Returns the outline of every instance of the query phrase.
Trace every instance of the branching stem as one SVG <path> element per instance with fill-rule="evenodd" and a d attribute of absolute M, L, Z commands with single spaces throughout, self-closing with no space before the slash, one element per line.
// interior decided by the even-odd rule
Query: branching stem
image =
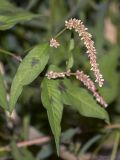
<path fill-rule="evenodd" d="M 55 39 L 59 37 L 60 35 L 64 33 L 67 28 L 66 27 L 58 33 L 55 37 Z"/>
<path fill-rule="evenodd" d="M 41 145 L 50 141 L 51 139 L 52 138 L 45 136 L 47 137 L 41 137 L 36 139 L 30 140 L 19 142 L 17 144 L 18 149 L 19 148 L 29 146 L 38 144 Z M 0 148 L 0 152 L 9 151 L 11 151 L 11 149 L 9 145 L 8 145 L 4 147 L 2 147 Z"/>
<path fill-rule="evenodd" d="M 21 62 L 22 60 L 22 58 L 18 56 L 17 56 L 10 52 L 2 49 L 0 47 L 0 52 L 1 52 L 10 56 L 11 56 L 16 59 L 16 60 Z"/>

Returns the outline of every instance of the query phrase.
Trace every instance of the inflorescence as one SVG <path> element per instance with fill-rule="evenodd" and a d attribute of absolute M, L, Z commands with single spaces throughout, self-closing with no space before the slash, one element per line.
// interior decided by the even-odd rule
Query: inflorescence
<path fill-rule="evenodd" d="M 60 46 L 59 42 L 55 39 L 52 38 L 50 41 L 50 47 L 58 48 Z"/>
<path fill-rule="evenodd" d="M 104 80 L 102 74 L 101 75 L 98 65 L 99 67 L 99 65 L 96 60 L 96 50 L 94 46 L 94 43 L 92 39 L 92 35 L 89 33 L 87 27 L 86 29 L 82 21 L 74 18 L 67 21 L 65 21 L 65 25 L 66 29 L 72 30 L 73 29 L 78 33 L 81 38 L 82 41 L 83 39 L 84 45 L 85 45 L 87 49 L 87 53 L 90 60 L 91 70 L 93 71 L 96 78 L 95 82 L 97 82 L 101 88 L 103 85 Z M 62 77 L 63 79 L 66 76 L 76 75 L 76 79 L 80 80 L 93 94 L 96 98 L 96 99 L 99 103 L 105 107 L 107 107 L 107 103 L 104 101 L 103 97 L 101 97 L 97 91 L 96 87 L 94 83 L 89 77 L 88 75 L 84 74 L 84 72 L 82 71 L 77 70 L 75 73 L 71 73 L 70 70 L 66 72 L 62 72 L 60 73 L 51 71 L 46 74 L 46 75 L 48 78 L 49 79 L 53 78 L 53 79 Z M 50 46 L 56 48 L 60 46 L 59 42 L 55 39 L 53 37 L 50 41 Z"/>
<path fill-rule="evenodd" d="M 92 35 L 86 31 L 89 29 L 85 28 L 85 27 L 82 21 L 80 20 L 78 20 L 74 18 L 75 19 L 70 19 L 69 21 L 65 21 L 65 25 L 67 28 L 68 29 L 75 29 L 75 30 L 79 35 L 81 38 L 81 40 L 83 40 L 85 46 L 86 46 L 89 59 L 90 59 L 91 69 L 91 71 L 92 69 L 96 78 L 96 82 L 98 83 L 101 88 L 102 86 L 104 81 L 103 77 L 100 73 L 97 62 L 96 61 L 96 49 L 95 49 L 93 40 L 91 39 Z"/>
<path fill-rule="evenodd" d="M 91 91 L 98 102 L 105 107 L 107 107 L 107 103 L 104 101 L 103 97 L 101 97 L 97 91 L 96 86 L 95 86 L 93 81 L 90 79 L 88 75 L 87 75 L 82 71 L 77 70 L 76 73 L 71 73 L 69 69 L 68 71 L 64 72 L 59 72 L 49 71 L 46 75 L 48 79 L 65 78 L 63 77 L 69 76 L 67 77 L 71 76 L 75 76 L 77 80 L 78 79 L 79 80 Z"/>

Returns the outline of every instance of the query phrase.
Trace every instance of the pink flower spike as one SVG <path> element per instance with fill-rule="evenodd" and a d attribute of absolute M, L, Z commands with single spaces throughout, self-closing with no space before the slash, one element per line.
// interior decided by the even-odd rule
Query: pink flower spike
<path fill-rule="evenodd" d="M 47 78 L 50 79 L 62 78 L 71 76 L 75 76 L 76 78 L 77 79 L 83 83 L 92 93 L 95 98 L 96 98 L 97 102 L 101 104 L 102 106 L 107 107 L 107 104 L 103 98 L 97 91 L 96 87 L 94 83 L 89 77 L 88 75 L 87 75 L 82 71 L 77 70 L 75 73 L 71 73 L 71 72 L 72 71 L 68 70 L 65 72 L 61 72 L 49 71 L 46 75 Z"/>
<path fill-rule="evenodd" d="M 65 21 L 65 24 L 66 28 L 70 30 L 73 29 L 76 31 L 81 38 L 81 39 L 84 43 L 84 45 L 85 45 L 87 49 L 87 53 L 90 60 L 91 68 L 92 72 L 93 71 L 96 78 L 96 81 L 94 81 L 98 83 L 101 88 L 102 86 L 104 81 L 103 77 L 100 73 L 100 72 L 96 59 L 97 59 L 96 56 L 96 50 L 94 46 L 94 43 L 92 39 L 92 35 L 86 31 L 89 29 L 85 28 L 85 27 L 82 21 L 74 18 L 72 19 L 71 19 L 67 21 Z"/>
<path fill-rule="evenodd" d="M 95 97 L 97 101 L 98 102 L 103 106 L 106 108 L 107 107 L 107 103 L 105 101 L 102 96 L 101 97 L 97 91 L 96 86 L 95 86 L 93 81 L 90 79 L 88 75 L 84 74 L 84 72 L 82 71 L 77 70 L 76 73 L 76 79 L 80 80 L 93 94 L 94 98 Z"/>

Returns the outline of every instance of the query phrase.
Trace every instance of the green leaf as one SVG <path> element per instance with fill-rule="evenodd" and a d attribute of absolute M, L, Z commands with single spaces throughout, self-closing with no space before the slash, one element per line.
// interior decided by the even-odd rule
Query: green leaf
<path fill-rule="evenodd" d="M 11 152 L 15 160 L 21 160 L 23 158 L 18 149 L 15 142 L 13 141 L 12 140 L 11 145 L 12 152 Z"/>
<path fill-rule="evenodd" d="M 116 69 L 118 64 L 119 49 L 118 48 L 114 48 L 109 52 L 105 54 L 107 55 L 102 56 L 102 57 L 99 61 L 100 68 L 101 72 L 102 73 L 105 80 L 105 83 L 103 87 L 99 89 L 101 94 L 105 99 L 108 103 L 111 103 L 117 96 L 119 92 L 119 87 L 118 89 L 119 83 L 119 74 L 118 74 Z"/>
<path fill-rule="evenodd" d="M 71 39 L 70 41 L 68 53 L 68 61 L 66 62 L 67 66 L 67 69 L 73 68 L 72 67 L 74 64 L 74 60 L 72 50 L 73 52 L 74 46 L 74 39 Z"/>
<path fill-rule="evenodd" d="M 1 74 L 0 75 L 0 106 L 7 110 L 8 108 L 7 97 L 5 87 L 3 78 Z"/>
<path fill-rule="evenodd" d="M 64 143 L 66 141 L 71 141 L 71 140 L 73 137 L 78 131 L 79 130 L 75 128 L 72 128 L 68 129 L 62 133 L 61 141 Z"/>
<path fill-rule="evenodd" d="M 20 8 L 15 7 L 14 5 L 5 0 L 1 0 L 0 3 L 0 30 L 4 30 L 8 29 L 12 27 L 18 23 L 30 20 L 34 18 L 38 17 L 38 15 L 34 14 Z"/>
<path fill-rule="evenodd" d="M 66 64 L 67 64 L 67 69 L 73 68 L 72 67 L 74 63 L 73 55 L 71 54 L 69 57 L 69 58 Z"/>
<path fill-rule="evenodd" d="M 54 151 L 51 144 L 46 144 L 44 145 L 43 145 L 40 151 L 37 155 L 37 156 L 36 160 L 42 160 L 46 159 L 51 156 Z"/>
<path fill-rule="evenodd" d="M 30 52 L 23 60 L 20 65 L 14 78 L 12 83 L 10 95 L 10 104 L 9 108 L 10 112 L 14 109 L 16 103 L 22 91 L 24 86 L 29 84 L 42 72 L 46 65 L 48 61 L 49 56 L 48 51 L 48 44 L 41 44 L 43 45 L 39 45 L 33 48 Z"/>
<path fill-rule="evenodd" d="M 5 10 L 8 6 L 8 10 L 12 10 L 13 9 L 13 5 L 7 0 L 0 0 L 1 4 L 0 6 L 0 10 Z"/>
<path fill-rule="evenodd" d="M 26 148 L 18 148 L 15 142 L 13 140 L 11 143 L 12 154 L 15 160 L 22 160 L 20 159 L 25 160 L 35 160 L 33 156 L 30 151 Z"/>
<path fill-rule="evenodd" d="M 62 94 L 63 102 L 68 105 L 72 105 L 74 109 L 75 108 L 81 115 L 88 117 L 92 117 L 96 118 L 103 119 L 108 123 L 109 123 L 109 118 L 107 113 L 105 109 L 98 105 L 95 100 L 94 100 L 92 95 L 87 92 L 88 91 L 82 88 L 80 88 L 76 86 L 74 86 L 74 84 L 70 82 L 70 80 L 65 79 L 61 81 L 60 81 L 59 85 L 59 89 L 60 89 Z"/>
<path fill-rule="evenodd" d="M 98 7 L 98 10 L 96 12 L 96 22 L 95 26 L 93 30 L 94 36 L 95 34 L 96 46 L 95 44 L 98 53 L 101 54 L 99 53 L 103 53 L 103 47 L 105 43 L 104 36 L 104 31 L 103 33 L 104 27 L 104 23 L 106 22 L 104 22 L 107 9 L 107 4 L 108 3 L 104 2 L 102 4 L 101 2 L 101 7 Z"/>
<path fill-rule="evenodd" d="M 23 157 L 22 156 L 22 160 L 36 160 L 32 154 L 31 151 L 30 151 L 26 148 L 22 148 L 21 151 L 23 153 L 21 153 Z"/>
<path fill-rule="evenodd" d="M 57 80 L 49 80 L 46 78 L 45 78 L 42 83 L 42 89 L 41 96 L 42 102 L 47 111 L 49 122 L 54 136 L 57 150 L 58 156 L 59 154 L 59 142 L 61 131 L 61 126 L 60 126 L 62 115 L 63 110 L 63 106 L 61 97 L 61 93 L 58 89 L 59 84 Z"/>

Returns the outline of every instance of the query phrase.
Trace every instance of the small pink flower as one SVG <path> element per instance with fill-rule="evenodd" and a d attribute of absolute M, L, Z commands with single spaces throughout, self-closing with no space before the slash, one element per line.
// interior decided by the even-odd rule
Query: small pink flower
<path fill-rule="evenodd" d="M 46 75 L 48 79 L 53 79 L 60 78 L 64 78 L 65 77 L 65 73 L 64 72 L 60 72 L 59 74 L 59 72 L 49 71 Z"/>
<path fill-rule="evenodd" d="M 59 42 L 55 39 L 53 37 L 50 41 L 50 47 L 58 48 L 60 46 Z"/>

